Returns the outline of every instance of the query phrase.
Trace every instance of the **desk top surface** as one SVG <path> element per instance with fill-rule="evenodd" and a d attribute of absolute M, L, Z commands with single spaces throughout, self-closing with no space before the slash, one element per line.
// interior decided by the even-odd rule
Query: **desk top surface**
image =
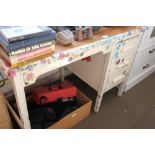
<path fill-rule="evenodd" d="M 140 28 L 141 27 L 133 26 L 108 26 L 106 27 L 101 27 L 100 31 L 98 32 L 100 33 L 95 34 L 92 39 L 86 39 L 80 42 L 75 41 L 70 45 L 64 46 L 57 44 L 56 45 L 56 52 L 60 52 L 65 51 L 70 49 L 75 48 L 79 46 L 80 46 L 91 43 L 95 41 L 97 41 L 103 39 L 102 36 L 106 35 L 110 37 L 111 36 L 113 36 L 123 33 L 136 29 Z"/>
<path fill-rule="evenodd" d="M 103 39 L 104 34 L 105 35 L 109 37 L 117 36 L 127 34 L 129 34 L 127 33 L 133 30 L 133 33 L 135 29 L 138 34 L 141 27 L 132 26 L 128 27 L 122 27 L 120 26 L 116 27 L 111 26 L 107 27 L 101 27 L 100 32 L 94 35 L 92 39 L 88 39 L 84 40 L 81 42 L 74 41 L 73 44 L 67 46 L 63 46 L 58 44 L 56 44 L 56 49 L 54 54 L 52 56 L 52 60 L 51 57 L 46 58 L 51 60 L 48 60 L 44 61 L 44 64 L 42 61 L 38 61 L 31 63 L 31 66 L 36 66 L 32 68 L 35 68 L 35 70 L 37 66 L 37 68 L 41 69 L 42 67 L 47 70 L 49 69 L 50 70 L 58 68 L 73 62 L 83 58 L 87 56 L 92 55 L 99 51 L 94 51 L 90 52 L 89 49 L 86 53 L 85 49 L 86 51 L 85 47 L 82 52 L 82 50 L 78 51 L 75 51 L 78 47 L 93 43 L 94 43 Z M 19 72 L 25 72 L 30 70 L 28 68 L 29 64 L 25 65 L 20 68 L 11 68 L 7 65 L 0 59 L 1 60 L 0 62 L 6 73 L 9 77 L 13 77 L 16 76 L 16 71 Z M 48 66 L 50 67 L 47 68 L 47 65 Z M 65 52 L 66 50 L 66 54 Z M 45 67 L 43 67 L 44 65 Z M 62 61 L 59 61 L 60 60 Z"/>

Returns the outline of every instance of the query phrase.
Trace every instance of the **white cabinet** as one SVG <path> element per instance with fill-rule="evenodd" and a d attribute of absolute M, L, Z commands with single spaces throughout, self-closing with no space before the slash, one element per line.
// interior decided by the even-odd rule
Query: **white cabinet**
<path fill-rule="evenodd" d="M 142 81 L 144 79 L 148 76 L 155 71 L 155 45 L 153 46 L 151 46 L 151 47 L 144 50 L 139 50 L 137 53 L 136 58 L 135 60 L 130 74 L 126 85 L 125 91 L 129 90 L 131 88 L 135 85 Z"/>
<path fill-rule="evenodd" d="M 153 26 L 149 26 L 144 33 L 140 43 L 136 57 L 134 61 L 133 68 L 132 66 L 131 72 L 128 79 L 125 87 L 125 91 L 129 90 L 131 88 L 140 82 L 147 77 L 152 73 L 155 71 L 155 27 Z"/>

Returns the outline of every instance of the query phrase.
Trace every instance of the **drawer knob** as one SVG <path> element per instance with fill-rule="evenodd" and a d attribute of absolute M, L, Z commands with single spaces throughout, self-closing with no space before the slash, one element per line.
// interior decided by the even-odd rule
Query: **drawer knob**
<path fill-rule="evenodd" d="M 144 66 L 143 65 L 143 69 L 144 69 L 148 68 L 152 65 L 148 64 Z"/>
<path fill-rule="evenodd" d="M 150 54 L 154 52 L 155 50 L 155 49 L 149 51 Z"/>

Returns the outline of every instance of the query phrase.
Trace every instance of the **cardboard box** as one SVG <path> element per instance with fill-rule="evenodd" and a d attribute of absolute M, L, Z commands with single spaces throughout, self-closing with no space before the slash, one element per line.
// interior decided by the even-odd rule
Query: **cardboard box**
<path fill-rule="evenodd" d="M 79 108 L 67 115 L 63 118 L 57 122 L 53 125 L 48 128 L 49 129 L 67 129 L 71 128 L 89 116 L 91 109 L 92 101 L 84 94 L 79 90 L 77 92 L 77 101 L 83 105 L 79 107 Z"/>
<path fill-rule="evenodd" d="M 7 121 L 0 123 L 0 129 L 12 129 L 12 124 L 10 120 L 7 120 Z"/>
<path fill-rule="evenodd" d="M 0 90 L 0 129 L 8 129 L 12 128 L 12 125 L 8 110 L 6 104 L 6 99 L 2 92 Z"/>

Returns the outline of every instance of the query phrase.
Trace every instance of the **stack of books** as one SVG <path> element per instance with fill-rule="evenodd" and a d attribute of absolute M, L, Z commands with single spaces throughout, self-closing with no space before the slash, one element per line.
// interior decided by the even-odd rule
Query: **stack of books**
<path fill-rule="evenodd" d="M 56 31 L 55 33 L 55 31 L 48 27 L 42 26 L 16 26 L 12 27 L 0 27 L 0 55 L 1 59 L 5 61 L 10 67 L 14 68 L 22 66 L 45 58 L 48 57 L 52 56 L 52 54 L 55 50 Z"/>

